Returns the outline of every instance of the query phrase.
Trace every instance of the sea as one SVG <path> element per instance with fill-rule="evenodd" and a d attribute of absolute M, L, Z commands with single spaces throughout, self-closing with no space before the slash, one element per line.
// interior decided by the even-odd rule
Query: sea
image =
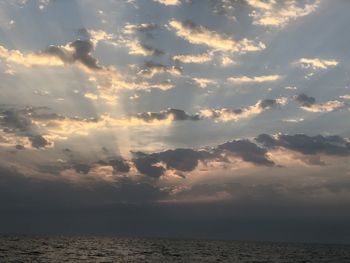
<path fill-rule="evenodd" d="M 260 263 L 309 262 L 322 263 L 320 262 L 350 263 L 350 245 L 336 245 L 266 242 L 237 241 L 175 239 L 135 238 L 97 237 L 41 236 L 29 236 L 1 235 L 0 240 L 0 262 L 96 262 L 166 262 L 239 262 Z"/>

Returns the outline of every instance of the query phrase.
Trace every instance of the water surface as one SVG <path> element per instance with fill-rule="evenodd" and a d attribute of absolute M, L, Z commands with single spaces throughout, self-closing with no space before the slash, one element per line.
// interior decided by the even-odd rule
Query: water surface
<path fill-rule="evenodd" d="M 324 262 L 350 263 L 350 246 L 340 245 L 298 244 L 291 243 L 227 241 L 155 239 L 99 237 L 68 237 L 18 236 L 0 236 L 0 262 L 123 262 L 239 262 L 311 262 L 319 263 Z"/>

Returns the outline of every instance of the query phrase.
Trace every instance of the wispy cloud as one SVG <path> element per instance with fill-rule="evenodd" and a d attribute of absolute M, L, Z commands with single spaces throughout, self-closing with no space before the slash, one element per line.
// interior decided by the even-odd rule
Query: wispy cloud
<path fill-rule="evenodd" d="M 297 123 L 305 121 L 304 120 L 304 118 L 297 118 L 293 119 L 283 119 L 283 122 L 292 123 Z"/>
<path fill-rule="evenodd" d="M 199 64 L 206 63 L 212 60 L 213 58 L 213 54 L 211 53 L 203 53 L 205 54 L 193 55 L 177 55 L 172 57 L 173 60 L 178 61 L 184 63 L 190 63 Z"/>
<path fill-rule="evenodd" d="M 174 6 L 179 5 L 181 4 L 181 0 L 152 0 L 154 1 L 167 6 Z"/>
<path fill-rule="evenodd" d="M 193 79 L 200 88 L 205 88 L 209 85 L 213 85 L 217 83 L 218 82 L 212 79 L 202 78 L 193 78 Z"/>
<path fill-rule="evenodd" d="M 253 52 L 260 51 L 266 48 L 265 44 L 261 42 L 256 42 L 249 40 L 245 38 L 238 41 L 227 35 L 221 34 L 201 25 L 197 25 L 191 21 L 187 21 L 183 22 L 176 20 L 170 20 L 169 25 L 176 33 L 176 35 L 186 40 L 192 44 L 206 45 L 215 50 L 219 50 L 227 52 Z"/>
<path fill-rule="evenodd" d="M 349 106 L 345 103 L 340 101 L 334 100 L 321 103 L 316 103 L 316 99 L 313 97 L 308 96 L 305 94 L 300 94 L 295 97 L 295 100 L 301 104 L 301 108 L 306 111 L 313 112 L 330 112 L 346 108 Z"/>
<path fill-rule="evenodd" d="M 306 68 L 311 68 L 315 70 L 320 69 L 326 69 L 330 67 L 334 67 L 338 65 L 339 62 L 335 60 L 329 60 L 316 58 L 310 59 L 312 58 L 300 58 L 297 63 L 303 67 Z"/>
<path fill-rule="evenodd" d="M 246 0 L 251 7 L 255 9 L 250 15 L 253 19 L 253 23 L 260 26 L 281 27 L 286 26 L 290 22 L 297 19 L 308 15 L 314 12 L 320 4 L 319 0 L 310 1 L 305 4 L 301 4 L 300 1 L 293 0 L 287 1 L 282 1 L 270 0 L 266 1 L 258 0 Z"/>
<path fill-rule="evenodd" d="M 281 79 L 282 77 L 279 75 L 263 75 L 259 76 L 243 76 L 231 77 L 227 79 L 229 82 L 240 83 L 254 83 L 271 82 L 276 81 Z"/>
<path fill-rule="evenodd" d="M 141 44 L 138 40 L 127 41 L 126 45 L 129 49 L 129 54 L 132 55 L 152 56 L 159 55 L 163 54 L 163 51 L 145 44 Z"/>
<path fill-rule="evenodd" d="M 179 76 L 182 74 L 182 70 L 180 67 L 176 66 L 167 66 L 159 63 L 155 63 L 151 61 L 147 61 L 144 66 L 143 69 L 138 72 L 138 74 L 148 78 L 152 78 L 153 76 L 158 74 L 165 73 L 175 76 Z"/>
<path fill-rule="evenodd" d="M 257 115 L 267 110 L 275 107 L 282 106 L 286 105 L 288 101 L 287 98 L 282 97 L 277 99 L 270 99 L 260 100 L 254 105 L 245 108 L 231 109 L 224 108 L 220 109 L 202 109 L 200 112 L 200 116 L 203 118 L 207 118 L 216 120 L 224 122 L 233 121 L 238 121 L 242 119 L 246 119 Z"/>
<path fill-rule="evenodd" d="M 132 24 L 128 23 L 124 26 L 123 33 L 126 34 L 137 34 L 137 33 L 150 31 L 158 28 L 158 25 L 154 23 L 150 23 Z"/>
<path fill-rule="evenodd" d="M 345 94 L 347 95 L 343 95 L 339 96 L 339 98 L 344 99 L 348 99 L 349 101 L 350 97 L 350 94 Z"/>

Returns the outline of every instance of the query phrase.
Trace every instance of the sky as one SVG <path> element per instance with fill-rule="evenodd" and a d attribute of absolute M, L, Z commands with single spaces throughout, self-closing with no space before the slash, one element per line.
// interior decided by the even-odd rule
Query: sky
<path fill-rule="evenodd" d="M 102 0 L 0 0 L 0 233 L 71 234 L 231 239 L 238 240 L 271 240 L 340 243 L 350 243 L 350 88 L 349 15 L 350 1 L 343 0 Z"/>

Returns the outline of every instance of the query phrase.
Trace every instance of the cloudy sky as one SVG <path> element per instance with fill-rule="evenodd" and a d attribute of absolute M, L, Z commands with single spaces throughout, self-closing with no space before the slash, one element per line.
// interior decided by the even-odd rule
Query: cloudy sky
<path fill-rule="evenodd" d="M 281 240 L 331 242 L 350 242 L 350 139 L 350 55 L 348 30 L 350 1 L 304 0 L 47 0 L 0 0 L 0 188 L 0 232 L 14 233 L 95 234 Z"/>

